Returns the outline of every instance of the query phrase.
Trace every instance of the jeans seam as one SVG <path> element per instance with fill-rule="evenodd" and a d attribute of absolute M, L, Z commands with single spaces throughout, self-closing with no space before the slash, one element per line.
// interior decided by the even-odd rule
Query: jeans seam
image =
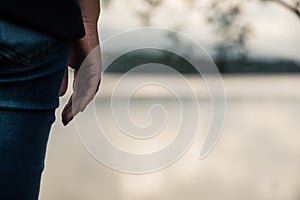
<path fill-rule="evenodd" d="M 2 54 L 6 57 L 10 59 L 12 59 L 19 63 L 19 64 L 26 65 L 32 64 L 38 61 L 48 57 L 52 55 L 57 50 L 63 45 L 63 42 L 61 41 L 57 41 L 56 43 L 52 45 L 48 48 L 44 50 L 40 51 L 40 53 L 36 55 L 31 58 L 19 52 L 12 50 L 14 49 L 10 47 L 2 44 L 0 44 L 0 47 L 7 50 L 13 54 L 3 52 Z"/>

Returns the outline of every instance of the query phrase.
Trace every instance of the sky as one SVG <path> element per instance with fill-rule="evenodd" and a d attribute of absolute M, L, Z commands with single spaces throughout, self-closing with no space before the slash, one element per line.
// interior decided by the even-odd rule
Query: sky
<path fill-rule="evenodd" d="M 251 38 L 249 39 L 248 46 L 252 55 L 256 57 L 261 57 L 287 59 L 300 61 L 300 19 L 295 15 L 286 9 L 274 3 L 260 3 L 253 1 L 244 6 L 244 20 L 250 23 L 253 31 Z M 211 53 L 213 52 L 213 46 L 218 38 L 212 26 L 206 22 L 204 15 L 206 11 L 205 2 L 199 3 L 199 9 L 195 9 L 187 8 L 180 3 L 180 1 L 168 0 L 166 4 L 157 10 L 153 16 L 150 25 L 161 28 L 173 29 L 192 38 L 198 42 Z M 108 7 L 102 7 L 101 17 L 99 23 L 100 36 L 102 41 L 121 32 L 144 27 L 135 11 L 141 6 L 137 0 L 114 0 L 112 4 Z M 161 36 L 153 36 L 155 40 L 160 40 L 164 42 L 165 38 Z M 141 35 L 137 35 L 136 40 L 141 40 L 146 39 Z M 128 41 L 124 41 L 124 45 L 128 45 Z M 111 47 L 113 52 L 115 48 L 121 47 Z M 203 13 L 198 13 L 203 11 Z"/>

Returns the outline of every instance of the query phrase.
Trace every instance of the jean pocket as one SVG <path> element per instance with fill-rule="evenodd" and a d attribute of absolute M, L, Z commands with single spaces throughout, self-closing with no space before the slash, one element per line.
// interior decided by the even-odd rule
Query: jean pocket
<path fill-rule="evenodd" d="M 16 25 L 2 20 L 0 20 L 0 57 L 2 56 L 10 60 L 15 61 L 21 65 L 26 66 L 39 61 L 55 52 L 58 48 L 64 44 L 64 42 L 56 38 L 49 35 L 38 32 L 22 27 Z"/>

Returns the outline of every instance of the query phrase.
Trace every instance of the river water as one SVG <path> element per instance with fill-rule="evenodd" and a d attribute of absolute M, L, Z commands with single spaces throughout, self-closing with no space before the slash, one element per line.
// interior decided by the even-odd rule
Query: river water
<path fill-rule="evenodd" d="M 199 154 L 209 122 L 211 113 L 210 106 L 210 99 L 202 80 L 196 77 L 187 77 L 198 97 L 199 113 L 199 126 L 196 138 L 189 150 L 176 162 L 170 166 L 152 173 L 137 175 L 119 172 L 101 164 L 86 151 L 79 139 L 74 122 L 67 127 L 63 127 L 60 122 L 61 107 L 57 112 L 57 121 L 53 126 L 48 148 L 45 171 L 42 178 L 41 200 L 161 200 L 194 200 L 198 199 L 213 200 L 283 200 L 300 200 L 300 171 L 300 91 L 300 75 L 242 75 L 228 75 L 223 77 L 227 98 L 227 114 L 222 135 L 218 143 L 210 155 L 203 160 L 199 160 Z M 162 148 L 171 141 L 178 128 L 179 105 L 172 93 L 161 88 L 157 85 L 146 87 L 136 92 L 129 104 L 132 119 L 139 125 L 144 126 L 152 122 L 147 110 L 154 104 L 160 104 L 164 106 L 167 112 L 167 121 L 161 134 L 147 140 L 136 140 L 123 134 L 111 118 L 110 96 L 114 84 L 121 78 L 116 75 L 107 75 L 103 80 L 101 89 L 95 104 L 96 115 L 100 118 L 105 133 L 112 141 L 128 151 L 146 153 Z M 176 84 L 176 78 L 169 76 L 143 75 L 137 75 L 130 78 L 128 83 L 121 84 L 121 88 L 114 98 L 115 102 L 120 105 L 127 102 L 127 95 L 129 91 L 125 88 L 132 83 L 150 79 L 156 80 L 163 79 Z M 178 85 L 176 93 L 184 97 L 180 103 L 189 104 L 190 100 L 184 87 Z M 86 127 L 88 131 L 94 121 L 89 118 L 85 118 L 75 123 Z M 61 100 L 62 104 L 66 102 L 66 97 Z"/>

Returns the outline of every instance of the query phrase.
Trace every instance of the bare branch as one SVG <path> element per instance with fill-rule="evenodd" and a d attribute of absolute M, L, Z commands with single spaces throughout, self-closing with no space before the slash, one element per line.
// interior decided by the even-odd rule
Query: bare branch
<path fill-rule="evenodd" d="M 299 8 L 296 4 L 295 7 L 282 0 L 263 0 L 261 1 L 266 1 L 275 2 L 286 8 L 291 11 L 295 14 L 300 18 L 300 13 Z"/>

